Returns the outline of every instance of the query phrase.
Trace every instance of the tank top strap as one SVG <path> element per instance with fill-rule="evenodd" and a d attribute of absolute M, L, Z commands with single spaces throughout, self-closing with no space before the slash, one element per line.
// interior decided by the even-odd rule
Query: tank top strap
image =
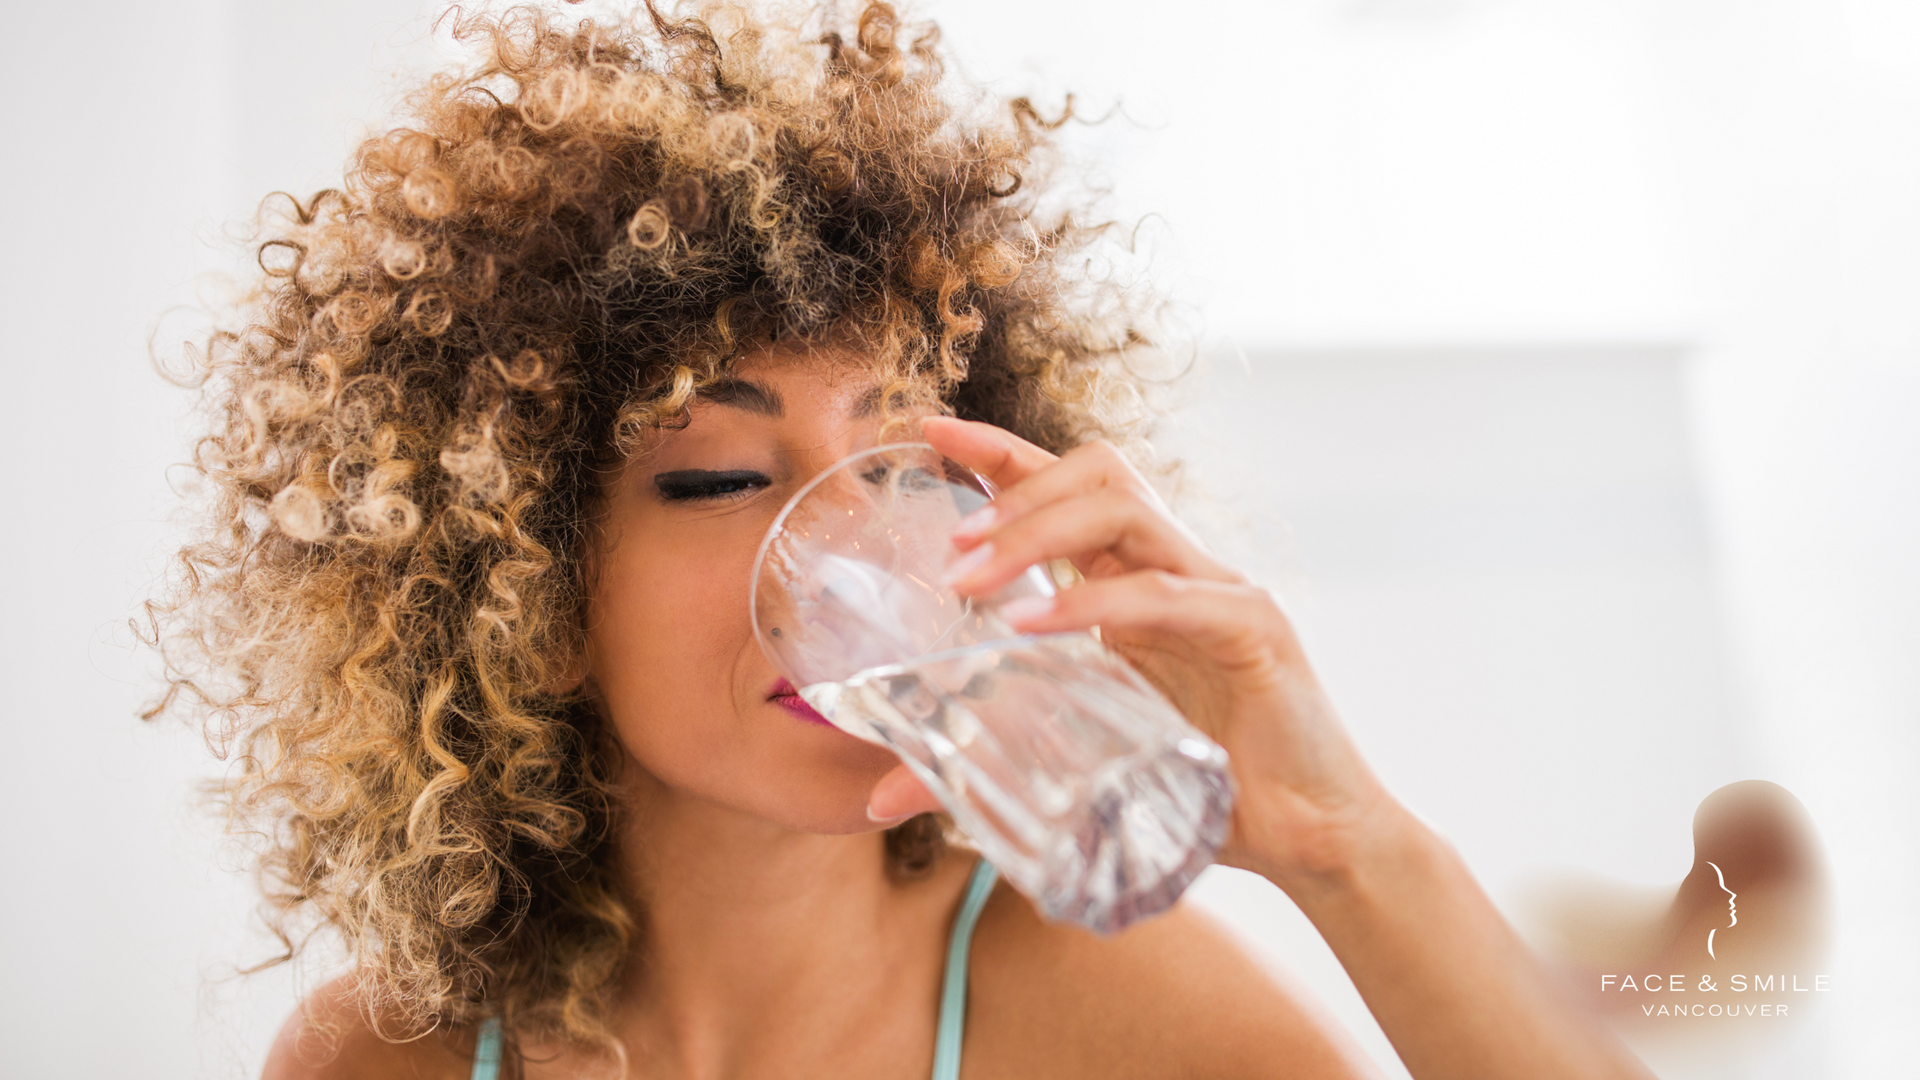
<path fill-rule="evenodd" d="M 489 1017 L 481 1025 L 477 1033 L 474 1054 L 474 1064 L 470 1080 L 497 1080 L 502 1054 L 502 1027 L 497 1017 Z"/>
<path fill-rule="evenodd" d="M 944 973 L 932 1076 L 934 1080 L 958 1080 L 965 1017 L 970 946 L 975 925 L 998 876 L 996 868 L 983 857 L 972 870 L 963 899 L 952 928 Z"/>

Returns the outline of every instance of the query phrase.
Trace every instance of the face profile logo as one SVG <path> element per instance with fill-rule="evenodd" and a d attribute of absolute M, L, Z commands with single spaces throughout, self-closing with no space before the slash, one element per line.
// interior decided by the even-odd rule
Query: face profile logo
<path fill-rule="evenodd" d="M 1722 871 L 1715 863 L 1707 860 L 1707 864 L 1714 869 L 1720 888 L 1728 895 L 1730 921 L 1727 928 L 1731 928 L 1738 923 L 1735 901 L 1737 894 L 1727 888 Z M 1717 932 L 1718 927 L 1710 929 L 1707 944 L 1707 948 L 1710 958 L 1718 959 L 1714 954 L 1714 937 Z"/>

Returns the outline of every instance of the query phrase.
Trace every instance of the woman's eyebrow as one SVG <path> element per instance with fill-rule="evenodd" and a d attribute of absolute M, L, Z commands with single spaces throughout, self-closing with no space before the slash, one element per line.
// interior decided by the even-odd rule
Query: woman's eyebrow
<path fill-rule="evenodd" d="M 700 393 L 709 401 L 776 419 L 782 418 L 784 414 L 784 403 L 776 390 L 746 379 L 727 378 L 718 381 Z"/>
<path fill-rule="evenodd" d="M 747 379 L 737 378 L 724 378 L 700 392 L 709 401 L 776 419 L 784 417 L 784 402 L 777 390 Z M 876 384 L 864 392 L 852 405 L 849 413 L 855 418 L 865 418 L 876 414 L 880 409 L 884 389 Z"/>

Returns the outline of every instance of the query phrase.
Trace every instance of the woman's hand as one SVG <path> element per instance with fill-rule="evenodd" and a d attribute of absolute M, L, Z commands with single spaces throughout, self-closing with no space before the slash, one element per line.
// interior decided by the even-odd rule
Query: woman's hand
<path fill-rule="evenodd" d="M 1254 870 L 1278 882 L 1338 872 L 1368 833 L 1396 821 L 1400 810 L 1362 762 L 1312 673 L 1293 630 L 1272 595 L 1212 556 L 1171 514 L 1144 478 L 1109 444 L 1096 441 L 1058 457 L 995 426 L 947 418 L 926 419 L 924 437 L 944 454 L 986 477 L 1002 490 L 996 500 L 957 529 L 956 591 L 989 595 L 1038 562 L 1069 558 L 1086 580 L 1051 599 L 1015 600 L 1001 612 L 1019 631 L 1044 633 L 1100 627 L 1102 638 L 1166 692 L 1187 718 L 1228 750 L 1238 788 L 1231 835 L 1219 861 Z M 919 809 L 931 800 L 903 768 L 877 786 L 869 812 L 880 819 Z"/>
<path fill-rule="evenodd" d="M 1220 861 L 1256 871 L 1287 890 L 1333 949 L 1413 1076 L 1426 1080 L 1651 1080 L 1642 1066 L 1600 1027 L 1562 999 L 1562 988 L 1538 965 L 1452 850 L 1391 799 L 1361 760 L 1313 675 L 1289 623 L 1271 595 L 1213 557 L 1170 514 L 1141 476 L 1110 446 L 1091 443 L 1058 458 L 991 425 L 930 418 L 924 426 L 927 442 L 1001 486 L 1003 494 L 957 532 L 956 590 L 988 595 L 1037 562 L 1068 557 L 1087 580 L 1051 600 L 1009 603 L 1000 612 L 1024 632 L 1101 628 L 1102 636 L 1166 691 L 1188 718 L 1228 749 L 1238 786 L 1232 834 Z M 903 768 L 875 788 L 877 805 L 919 787 Z"/>

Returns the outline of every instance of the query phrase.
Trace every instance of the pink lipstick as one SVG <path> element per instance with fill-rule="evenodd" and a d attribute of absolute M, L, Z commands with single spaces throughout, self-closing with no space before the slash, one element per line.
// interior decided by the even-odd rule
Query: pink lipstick
<path fill-rule="evenodd" d="M 784 709 L 797 718 L 831 727 L 831 722 L 800 697 L 791 682 L 782 677 L 770 691 L 768 700 Z"/>

